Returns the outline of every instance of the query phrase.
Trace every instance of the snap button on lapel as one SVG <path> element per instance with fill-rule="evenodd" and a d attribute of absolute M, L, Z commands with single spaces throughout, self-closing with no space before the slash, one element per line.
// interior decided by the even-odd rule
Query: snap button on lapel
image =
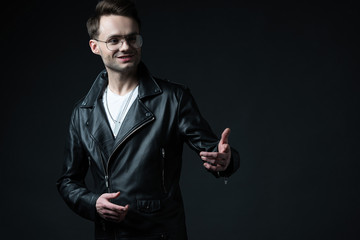
<path fill-rule="evenodd" d="M 148 112 L 145 114 L 147 117 L 151 115 L 152 114 Z"/>

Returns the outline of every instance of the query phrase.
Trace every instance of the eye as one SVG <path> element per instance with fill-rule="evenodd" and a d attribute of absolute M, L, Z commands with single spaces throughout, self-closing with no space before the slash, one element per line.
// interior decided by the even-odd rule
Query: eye
<path fill-rule="evenodd" d="M 132 36 L 127 36 L 126 39 L 129 43 L 135 43 L 137 38 L 136 35 L 130 35 Z"/>
<path fill-rule="evenodd" d="M 115 45 L 119 43 L 121 41 L 117 38 L 110 38 L 107 42 L 108 44 Z"/>

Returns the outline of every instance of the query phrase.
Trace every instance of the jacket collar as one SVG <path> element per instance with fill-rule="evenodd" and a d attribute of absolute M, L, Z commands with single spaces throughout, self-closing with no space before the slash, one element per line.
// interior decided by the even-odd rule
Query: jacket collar
<path fill-rule="evenodd" d="M 140 62 L 138 66 L 139 85 L 138 94 L 140 99 L 155 95 L 162 93 L 162 90 L 151 75 L 149 71 L 143 62 Z M 91 108 L 95 105 L 97 100 L 101 98 L 104 91 L 108 84 L 108 75 L 106 70 L 103 70 L 97 77 L 88 93 L 82 102 L 81 105 L 82 108 Z"/>

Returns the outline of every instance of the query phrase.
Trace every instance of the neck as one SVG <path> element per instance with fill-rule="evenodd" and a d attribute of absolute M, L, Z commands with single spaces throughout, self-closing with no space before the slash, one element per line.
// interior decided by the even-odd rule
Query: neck
<path fill-rule="evenodd" d="M 124 73 L 111 71 L 108 70 L 108 79 L 109 81 L 108 86 L 111 91 L 121 96 L 126 94 L 135 88 L 138 84 L 138 82 L 137 71 Z"/>

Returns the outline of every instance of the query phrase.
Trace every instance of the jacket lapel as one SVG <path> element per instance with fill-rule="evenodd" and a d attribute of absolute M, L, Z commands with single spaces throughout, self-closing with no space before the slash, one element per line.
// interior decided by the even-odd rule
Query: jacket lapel
<path fill-rule="evenodd" d="M 104 107 L 102 101 L 102 95 L 108 83 L 106 71 L 104 69 L 98 76 L 94 82 L 89 92 L 82 102 L 81 107 L 90 110 L 89 116 L 86 123 L 87 128 L 91 135 L 91 136 L 98 145 L 106 158 L 108 158 L 110 154 L 114 144 L 114 137 L 107 119 Z"/>
<path fill-rule="evenodd" d="M 91 115 L 88 120 L 87 125 L 91 135 L 97 143 L 102 151 L 107 159 L 110 155 L 114 145 L 114 137 L 107 119 L 104 107 L 101 99 L 98 99 L 96 104 L 93 110 Z"/>
<path fill-rule="evenodd" d="M 154 120 L 154 116 L 152 112 L 143 104 L 139 98 L 135 100 L 128 112 L 123 122 L 115 140 L 115 142 L 113 150 L 114 151 L 129 137 L 134 133 L 151 121 Z"/>
<path fill-rule="evenodd" d="M 81 105 L 81 108 L 88 108 L 91 112 L 86 124 L 91 135 L 107 158 L 111 157 L 111 154 L 129 137 L 134 133 L 155 119 L 154 115 L 143 102 L 143 99 L 157 95 L 162 93 L 162 91 L 156 82 L 151 76 L 145 65 L 141 62 L 138 67 L 139 85 L 138 98 L 134 102 L 130 108 L 115 139 L 107 119 L 104 107 L 102 101 L 102 95 L 108 83 L 107 74 L 105 70 L 99 74 L 93 85 Z"/>
<path fill-rule="evenodd" d="M 142 100 L 149 97 L 163 93 L 160 88 L 155 81 L 151 76 L 144 64 L 141 62 L 139 65 L 138 73 L 139 79 L 139 85 L 138 98 L 134 102 L 130 108 L 123 122 L 115 140 L 113 151 L 114 151 L 129 137 L 134 133 L 155 119 L 154 115 L 143 102 Z"/>

